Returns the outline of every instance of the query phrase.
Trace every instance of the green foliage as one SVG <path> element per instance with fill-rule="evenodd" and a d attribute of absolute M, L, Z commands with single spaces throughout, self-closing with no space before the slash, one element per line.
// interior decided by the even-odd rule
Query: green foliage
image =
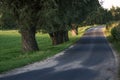
<path fill-rule="evenodd" d="M 27 1 L 21 0 L 1 0 L 0 2 L 2 7 L 0 8 L 3 10 L 9 11 L 14 15 L 18 25 L 19 25 L 20 28 L 25 29 L 23 28 L 28 28 L 32 26 L 32 27 L 34 26 L 38 28 L 36 29 L 43 29 L 49 32 L 54 32 L 54 31 L 63 29 L 66 30 L 70 29 L 70 25 L 73 23 L 79 24 L 80 23 L 85 19 L 88 14 L 89 13 L 97 9 L 100 5 L 98 1 L 99 0 L 80 0 L 82 1 L 74 0 L 25 0 Z"/>
<path fill-rule="evenodd" d="M 56 4 L 57 5 L 50 6 L 50 5 L 47 4 L 47 6 L 49 6 L 49 10 L 45 8 L 43 12 L 43 23 L 42 21 L 43 25 L 44 23 L 43 28 L 49 32 L 52 32 L 60 30 L 67 30 L 71 29 L 71 25 L 72 23 L 76 24 L 80 24 L 85 18 L 88 14 L 89 13 L 93 11 L 99 7 L 97 6 L 100 6 L 98 1 L 96 0 L 93 1 L 93 0 L 92 1 L 92 4 L 90 0 L 80 0 L 82 1 L 74 0 L 55 0 Z M 54 6 L 54 8 L 52 7 Z"/>
<path fill-rule="evenodd" d="M 111 31 L 112 28 L 119 25 L 120 21 L 111 21 L 107 23 L 106 24 L 106 29 L 110 31 Z"/>
<path fill-rule="evenodd" d="M 19 27 L 19 28 L 23 29 L 27 29 L 25 28 L 29 29 L 32 25 L 33 28 L 33 26 L 35 27 L 39 26 L 39 28 L 42 23 L 39 22 L 42 21 L 41 14 L 44 9 L 44 6 L 51 1 L 51 2 L 54 0 L 24 0 L 26 1 L 22 0 L 13 0 L 15 1 L 11 0 L 1 0 L 2 11 L 5 10 L 5 12 L 8 11 L 12 14 L 13 14 L 16 20 Z M 48 8 L 49 10 L 49 7 Z"/>
<path fill-rule="evenodd" d="M 112 28 L 113 28 L 116 26 L 112 27 L 111 25 L 112 23 L 115 24 L 113 23 L 120 23 L 120 22 L 117 21 L 117 22 L 114 21 L 114 22 L 111 22 L 110 24 L 111 27 L 108 27 L 107 31 L 106 29 L 106 35 L 108 40 L 112 45 L 119 55 L 120 51 L 120 39 L 119 41 L 114 39 L 111 33 Z M 115 31 L 112 32 L 116 34 L 116 31 L 115 33 L 116 30 L 114 29 Z"/>
<path fill-rule="evenodd" d="M 14 18 L 11 14 L 6 12 L 7 13 L 3 13 L 0 19 L 0 25 L 1 25 L 0 29 L 4 30 L 5 29 L 16 29 L 17 25 Z"/>
<path fill-rule="evenodd" d="M 113 37 L 116 41 L 120 41 L 120 23 L 119 25 L 114 27 L 113 29 L 112 27 L 111 33 Z"/>
<path fill-rule="evenodd" d="M 86 21 L 83 23 L 88 24 L 93 24 L 91 25 L 96 24 L 106 24 L 108 22 L 112 20 L 112 16 L 111 12 L 101 7 L 99 8 L 95 11 L 91 12 L 87 17 Z"/>
<path fill-rule="evenodd" d="M 112 12 L 113 20 L 116 21 L 120 20 L 120 7 L 112 7 L 110 10 L 111 14 Z"/>

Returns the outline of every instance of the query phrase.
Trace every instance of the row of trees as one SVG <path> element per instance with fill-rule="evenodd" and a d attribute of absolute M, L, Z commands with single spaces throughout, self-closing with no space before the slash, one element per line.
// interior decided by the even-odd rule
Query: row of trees
<path fill-rule="evenodd" d="M 105 9 L 101 7 L 98 8 L 98 9 L 89 14 L 85 22 L 83 23 L 87 24 L 91 24 L 89 25 L 94 24 L 105 24 L 111 21 L 116 21 L 120 20 L 120 8 L 118 7 L 113 7 L 109 10 Z"/>
<path fill-rule="evenodd" d="M 68 33 L 68 32 L 70 29 L 74 29 L 75 27 L 71 25 L 73 24 L 77 25 L 82 23 L 87 17 L 89 13 L 94 12 L 92 11 L 97 10 L 98 7 L 100 7 L 98 0 L 0 0 L 0 6 L 2 14 L 2 16 L 4 15 L 3 13 L 9 12 L 13 17 L 16 22 L 15 22 L 18 28 L 22 38 L 22 48 L 24 52 L 32 51 L 36 51 L 39 50 L 38 45 L 36 40 L 35 35 L 38 30 L 44 30 L 50 35 L 52 42 L 53 46 L 54 45 L 60 44 L 69 40 Z"/>

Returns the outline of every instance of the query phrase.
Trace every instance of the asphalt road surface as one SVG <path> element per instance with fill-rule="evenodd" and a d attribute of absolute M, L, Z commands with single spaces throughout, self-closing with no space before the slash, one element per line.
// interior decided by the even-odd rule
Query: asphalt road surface
<path fill-rule="evenodd" d="M 110 46 L 109 45 L 103 33 L 103 27 L 99 26 L 99 27 L 92 28 L 86 31 L 86 32 L 82 38 L 78 41 L 77 41 L 75 45 L 72 46 L 68 49 L 64 51 L 59 55 L 47 60 L 27 67 L 28 68 L 19 69 L 18 72 L 23 70 L 23 72 L 17 74 L 5 76 L 1 76 L 0 80 L 114 80 L 114 76 L 116 68 L 116 64 L 115 57 Z M 25 69 L 32 69 L 30 70 L 24 72 Z M 35 66 L 33 67 L 30 66 Z M 18 71 L 14 72 L 15 73 Z"/>

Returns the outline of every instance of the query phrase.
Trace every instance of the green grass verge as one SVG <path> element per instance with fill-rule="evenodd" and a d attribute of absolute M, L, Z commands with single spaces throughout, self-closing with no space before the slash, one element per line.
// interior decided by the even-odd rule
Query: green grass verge
<path fill-rule="evenodd" d="M 30 64 L 37 61 L 40 61 L 47 58 L 52 56 L 67 48 L 74 43 L 83 35 L 84 31 L 88 29 L 90 27 L 88 26 L 86 27 L 80 27 L 79 30 L 79 35 L 73 37 L 73 35 L 72 37 L 69 31 L 69 33 L 70 41 L 67 42 L 56 46 L 52 46 L 51 43 L 51 41 L 48 35 L 49 34 L 43 34 L 37 33 L 36 38 L 37 36 L 38 46 L 39 44 L 40 51 L 36 52 L 26 53 L 22 53 L 21 50 L 21 38 L 19 33 L 17 33 L 19 32 L 15 30 L 1 31 L 0 32 L 0 73 L 16 68 L 21 67 L 25 65 Z"/>
<path fill-rule="evenodd" d="M 111 34 L 111 30 L 113 28 L 110 28 L 110 29 L 105 31 L 106 36 L 108 41 L 112 44 L 114 49 L 119 53 L 120 53 L 120 41 L 118 41 L 114 40 Z"/>

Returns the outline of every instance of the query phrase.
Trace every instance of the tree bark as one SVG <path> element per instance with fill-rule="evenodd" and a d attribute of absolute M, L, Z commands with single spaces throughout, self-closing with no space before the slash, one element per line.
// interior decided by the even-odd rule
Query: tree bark
<path fill-rule="evenodd" d="M 61 44 L 67 41 L 69 41 L 68 32 L 69 31 L 55 31 L 57 32 L 53 32 L 49 33 L 49 35 L 52 41 L 52 44 L 55 45 Z"/>
<path fill-rule="evenodd" d="M 69 31 L 64 31 L 63 34 L 64 42 L 65 42 L 69 41 L 68 32 Z"/>
<path fill-rule="evenodd" d="M 20 33 L 21 31 L 22 41 L 22 48 L 23 52 L 39 51 L 37 50 L 39 50 L 37 42 L 35 36 L 36 32 L 36 28 L 35 27 L 31 27 L 28 29 L 22 29 L 24 30 L 21 29 Z"/>
<path fill-rule="evenodd" d="M 74 36 L 78 35 L 78 26 L 77 26 L 74 24 L 72 24 L 72 29 L 71 30 L 72 36 Z"/>

